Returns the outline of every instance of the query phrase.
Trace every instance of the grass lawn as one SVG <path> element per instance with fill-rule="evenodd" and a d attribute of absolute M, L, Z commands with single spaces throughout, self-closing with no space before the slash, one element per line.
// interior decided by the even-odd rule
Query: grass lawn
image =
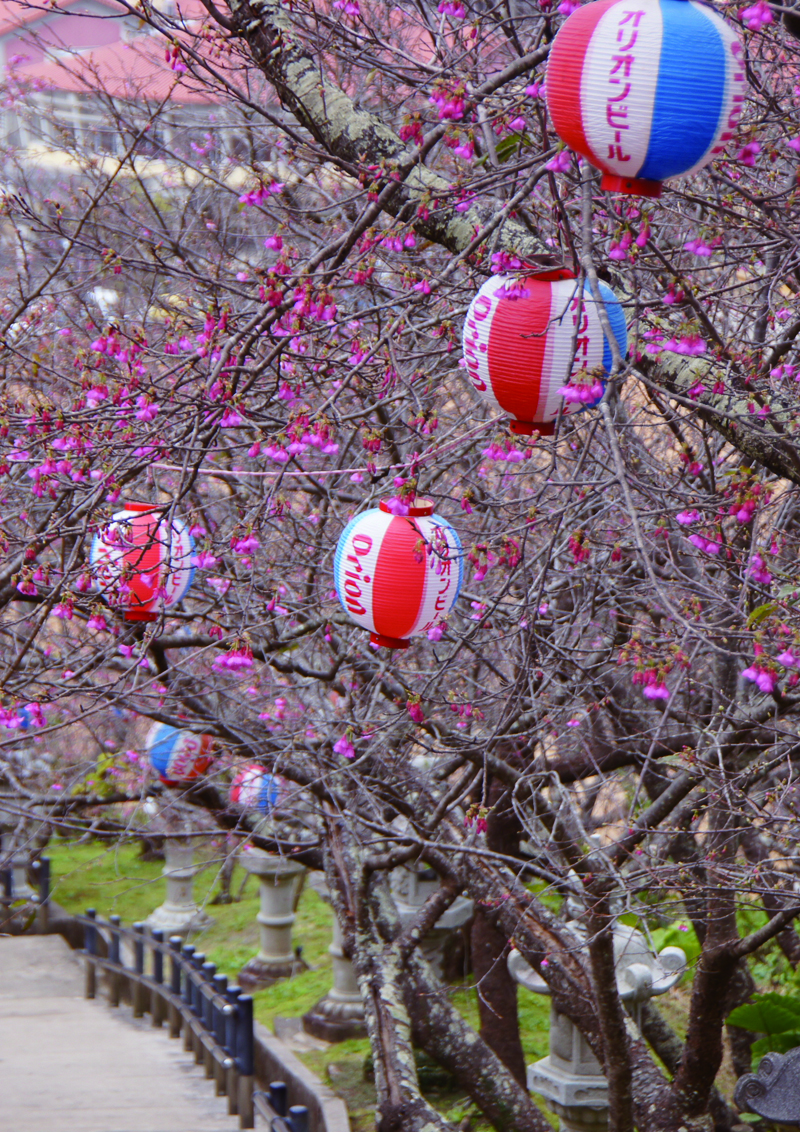
<path fill-rule="evenodd" d="M 144 919 L 165 899 L 166 885 L 162 875 L 163 862 L 142 861 L 137 843 L 108 846 L 101 842 L 81 843 L 52 839 L 46 851 L 51 860 L 52 898 L 73 914 L 94 906 L 102 919 L 118 913 L 125 925 Z M 301 944 L 308 971 L 254 994 L 257 1020 L 273 1030 L 275 1016 L 297 1018 L 310 1009 L 332 985 L 331 959 L 327 950 L 331 941 L 332 911 L 309 885 L 304 885 L 294 929 L 294 942 Z M 216 921 L 210 928 L 189 939 L 234 982 L 243 964 L 258 951 L 258 885 L 256 879 L 237 866 L 231 886 L 232 895 L 242 897 L 230 905 L 209 903 L 218 889 L 218 862 L 211 860 L 195 881 L 195 898 Z M 339 1043 L 323 1050 L 307 1051 L 297 1055 L 347 1102 L 354 1132 L 374 1132 L 375 1088 L 363 1071 L 370 1050 L 367 1039 Z M 547 1053 L 549 1001 L 519 987 L 519 1014 L 526 1062 L 542 1057 Z M 433 1086 L 425 1088 L 429 1101 L 456 1123 L 472 1113 L 471 1132 L 488 1129 L 464 1094 Z M 478 1025 L 477 991 L 467 986 L 452 988 L 452 1001 L 471 1024 Z"/>

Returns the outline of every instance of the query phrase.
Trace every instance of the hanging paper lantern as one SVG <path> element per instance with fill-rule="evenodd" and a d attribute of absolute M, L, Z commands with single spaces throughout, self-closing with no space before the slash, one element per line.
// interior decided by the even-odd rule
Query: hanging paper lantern
<path fill-rule="evenodd" d="M 483 285 L 468 309 L 463 331 L 463 345 L 466 369 L 477 391 L 492 404 L 512 415 L 511 430 L 517 434 L 551 433 L 560 407 L 564 414 L 575 412 L 600 400 L 604 386 L 597 373 L 608 374 L 612 365 L 612 349 L 604 334 L 596 301 L 587 282 L 581 300 L 576 280 L 565 270 L 519 279 L 495 275 Z M 623 311 L 612 290 L 603 283 L 599 284 L 611 328 L 623 358 L 627 352 L 627 331 Z M 576 377 L 581 400 L 565 400 L 559 391 L 570 383 Z"/>
<path fill-rule="evenodd" d="M 94 536 L 90 556 L 96 584 L 102 592 L 108 592 L 111 601 L 123 607 L 125 619 L 132 621 L 155 621 L 162 610 L 179 602 L 190 588 L 194 572 L 192 562 L 194 544 L 186 524 L 177 518 L 169 522 L 164 516 L 164 509 L 141 503 L 126 503 L 123 510 L 114 514 L 110 523 Z"/>
<path fill-rule="evenodd" d="M 549 55 L 546 88 L 547 105 L 556 130 L 564 142 L 603 172 L 602 188 L 647 196 L 659 196 L 664 178 L 697 171 L 721 153 L 736 131 L 746 92 L 743 47 L 733 30 L 710 5 L 682 0 L 642 0 L 633 5 L 624 0 L 597 0 L 574 11 L 558 32 Z"/>
<path fill-rule="evenodd" d="M 237 772 L 231 785 L 230 794 L 231 802 L 246 809 L 267 813 L 278 804 L 285 792 L 285 780 L 266 772 L 264 768 L 257 764 L 250 764 Z"/>
<path fill-rule="evenodd" d="M 449 522 L 435 514 L 432 502 L 418 500 L 405 516 L 394 515 L 386 502 L 355 517 L 347 526 L 339 539 L 334 565 L 336 591 L 341 604 L 357 624 L 370 631 L 372 643 L 392 648 L 408 648 L 411 637 L 424 634 L 447 617 L 459 593 L 463 572 L 462 549 L 458 534 Z"/>
<path fill-rule="evenodd" d="M 148 733 L 145 749 L 152 767 L 166 785 L 172 786 L 198 779 L 207 772 L 213 761 L 212 749 L 213 741 L 210 735 L 199 735 L 189 731 L 177 729 L 167 724 L 155 723 Z"/>

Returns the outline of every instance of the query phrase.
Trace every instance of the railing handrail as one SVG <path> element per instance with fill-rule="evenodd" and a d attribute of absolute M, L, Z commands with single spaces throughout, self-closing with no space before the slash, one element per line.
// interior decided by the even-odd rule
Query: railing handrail
<path fill-rule="evenodd" d="M 308 1109 L 299 1105 L 280 1111 L 266 1101 L 266 1095 L 254 1092 L 255 1048 L 253 998 L 234 985 L 193 945 L 187 944 L 177 935 L 165 939 L 160 929 L 149 930 L 143 922 L 124 927 L 119 916 L 98 919 L 95 909 L 74 918 L 84 929 L 84 955 L 86 962 L 86 997 L 95 998 L 97 967 L 107 971 L 112 978 L 111 997 L 114 1006 L 119 1002 L 118 980 L 125 977 L 131 986 L 135 1017 L 145 1013 L 144 993 L 149 991 L 150 1007 L 154 1025 L 161 1025 L 164 1006 L 170 1011 L 170 1037 L 177 1037 L 183 1027 L 185 1047 L 194 1049 L 196 1060 L 205 1062 L 206 1075 L 217 1079 L 217 1094 L 228 1094 L 229 1113 L 239 1115 L 240 1128 L 254 1128 L 255 1106 L 271 1120 L 276 1132 L 309 1132 Z M 133 967 L 125 965 L 121 944 L 123 940 L 131 944 Z M 286 1087 L 277 1082 L 270 1086 L 270 1096 L 286 1096 Z M 98 938 L 103 938 L 107 955 L 99 955 Z M 151 974 L 146 971 L 149 952 Z"/>

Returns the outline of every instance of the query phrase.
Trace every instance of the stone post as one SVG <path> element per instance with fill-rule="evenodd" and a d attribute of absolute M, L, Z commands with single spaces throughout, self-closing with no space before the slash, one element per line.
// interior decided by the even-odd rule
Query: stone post
<path fill-rule="evenodd" d="M 366 1036 L 364 1008 L 352 963 L 344 954 L 341 928 L 334 911 L 333 928 L 333 939 L 329 949 L 333 964 L 333 987 L 303 1018 L 303 1029 L 314 1037 L 331 1042 L 341 1041 Z M 330 897 L 323 874 L 315 873 L 309 883 L 323 899 L 330 904 Z"/>
<path fill-rule="evenodd" d="M 423 866 L 402 866 L 393 870 L 390 877 L 390 886 L 400 919 L 404 927 L 413 922 L 425 902 L 440 886 L 440 879 L 434 870 Z M 470 899 L 459 896 L 441 916 L 421 942 L 420 949 L 439 980 L 443 982 L 443 969 L 445 945 L 450 934 L 469 921 L 473 914 L 474 906 Z"/>
<path fill-rule="evenodd" d="M 37 895 L 28 882 L 27 875 L 30 862 L 30 853 L 25 849 L 17 847 L 15 840 L 15 834 L 18 822 L 14 816 L 6 812 L 0 811 L 0 858 L 4 859 L 8 857 L 7 867 L 12 870 L 12 894 L 14 900 L 31 900 Z"/>
<path fill-rule="evenodd" d="M 529 1090 L 543 1096 L 560 1119 L 562 1132 L 604 1132 L 608 1127 L 608 1087 L 602 1068 L 577 1027 L 565 1016 L 560 1014 L 551 1006 L 548 1056 L 528 1066 L 527 1081 Z M 613 930 L 618 992 L 625 1006 L 638 1026 L 643 1000 L 664 993 L 677 983 L 686 968 L 685 952 L 675 947 L 664 948 L 657 956 L 650 951 L 642 934 L 634 929 L 617 922 Z M 519 984 L 536 993 L 549 994 L 549 986 L 515 949 L 508 958 L 508 970 Z M 583 941 L 583 933 L 572 924 L 578 947 Z"/>
<path fill-rule="evenodd" d="M 200 909 L 193 899 L 193 881 L 202 867 L 194 861 L 194 839 L 167 837 L 164 841 L 165 865 L 162 871 L 167 887 L 167 894 L 165 902 L 151 913 L 145 922 L 152 929 L 162 930 L 167 937 L 173 935 L 183 935 L 207 929 L 215 920 Z"/>
<path fill-rule="evenodd" d="M 292 940 L 292 930 L 295 919 L 295 910 L 306 871 L 304 865 L 255 849 L 247 849 L 240 854 L 239 861 L 246 870 L 258 878 L 260 895 L 260 910 L 257 915 L 260 931 L 260 950 L 242 969 L 238 977 L 238 985 L 248 992 L 268 986 L 280 979 L 289 977 L 306 968 L 306 964 L 295 955 Z"/>

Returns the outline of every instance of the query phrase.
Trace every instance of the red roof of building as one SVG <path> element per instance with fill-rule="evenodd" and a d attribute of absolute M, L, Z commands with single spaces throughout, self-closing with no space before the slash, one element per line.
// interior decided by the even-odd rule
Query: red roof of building
<path fill-rule="evenodd" d="M 61 0 L 56 8 L 48 5 L 24 2 L 17 0 L 0 0 L 0 37 L 12 32 L 25 30 L 38 22 L 48 22 L 55 16 L 62 16 L 66 14 L 87 15 L 87 6 L 84 0 Z M 107 8 L 110 16 L 122 16 L 127 14 L 125 10 L 110 0 L 96 0 L 97 4 Z"/>
<path fill-rule="evenodd" d="M 22 65 L 15 69 L 17 81 L 31 84 L 37 89 L 50 89 L 72 92 L 99 92 L 120 100 L 158 102 L 168 97 L 178 103 L 206 104 L 218 101 L 209 89 L 203 86 L 188 73 L 173 70 L 165 59 L 166 41 L 158 36 L 143 34 L 128 42 L 120 41 L 35 64 Z"/>

